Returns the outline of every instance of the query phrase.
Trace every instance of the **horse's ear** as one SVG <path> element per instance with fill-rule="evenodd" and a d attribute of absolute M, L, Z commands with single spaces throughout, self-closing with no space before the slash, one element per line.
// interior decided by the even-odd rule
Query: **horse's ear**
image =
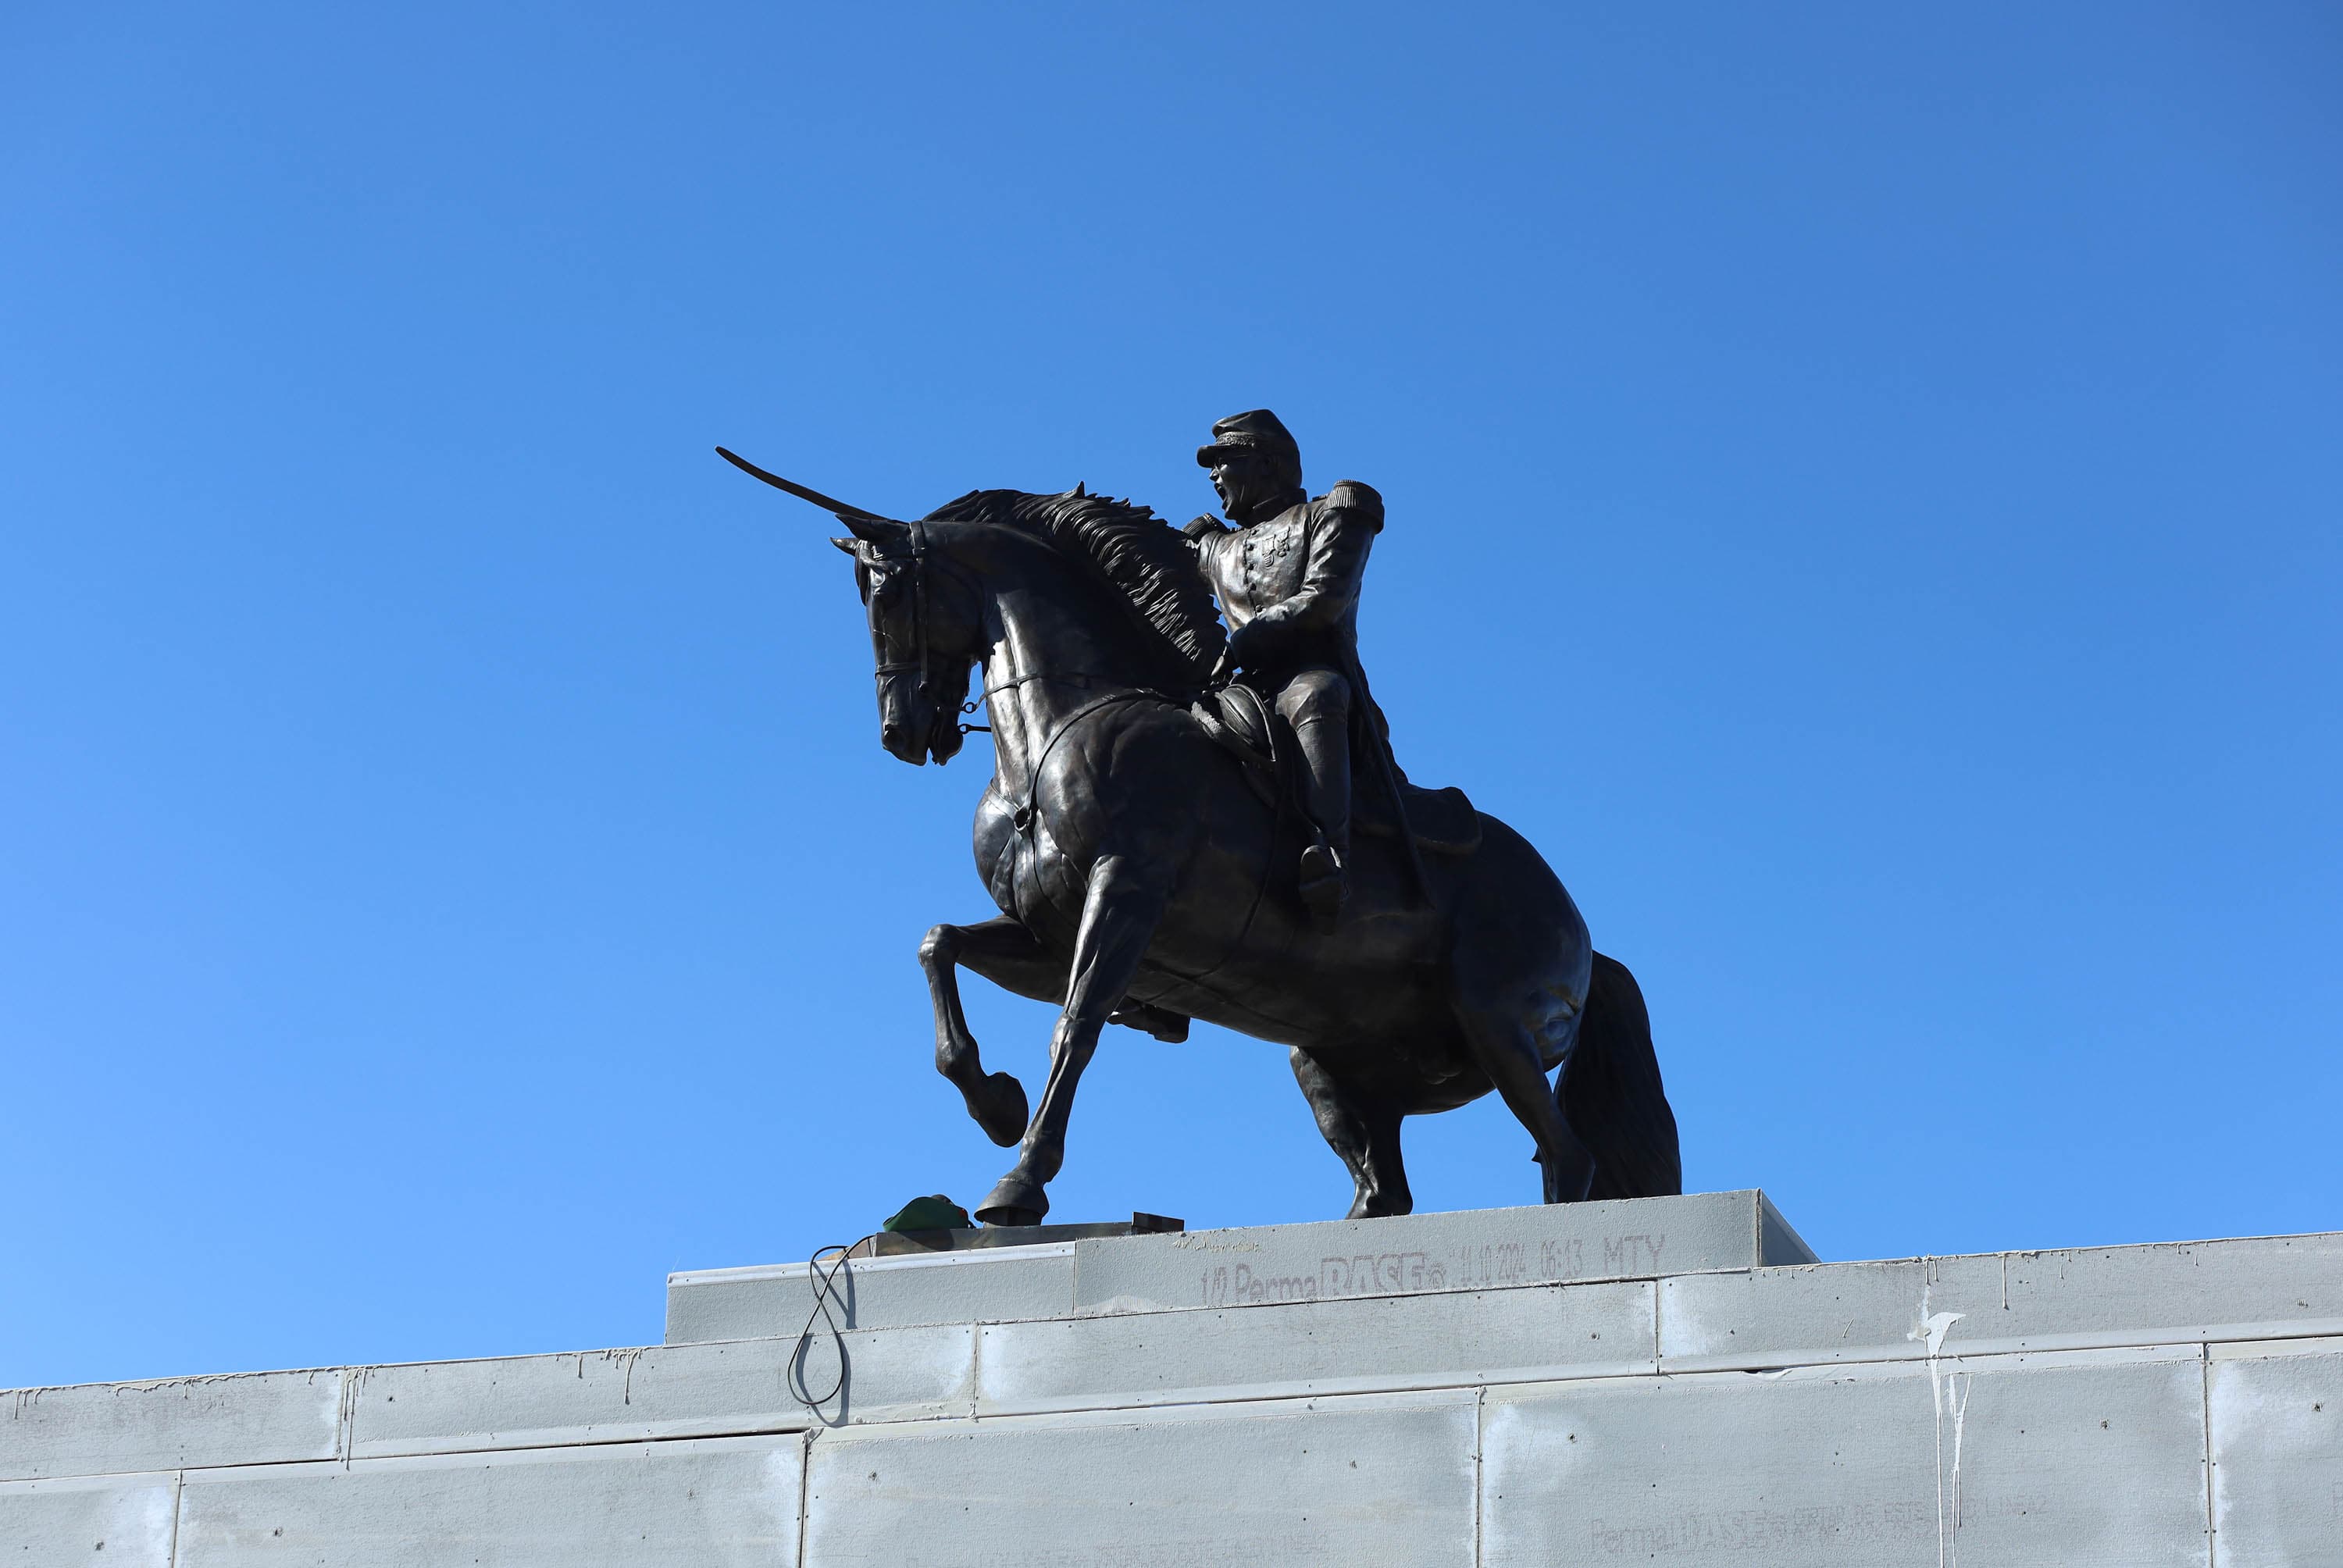
<path fill-rule="evenodd" d="M 840 514 L 840 520 L 846 524 L 855 538 L 867 543 L 882 555 L 900 555 L 910 550 L 910 525 L 890 519 Z"/>
<path fill-rule="evenodd" d="M 830 541 L 834 547 L 850 556 L 860 559 L 860 549 L 858 541 L 851 538 L 830 537 Z"/>
<path fill-rule="evenodd" d="M 1084 482 L 1078 481 L 1075 487 L 1067 493 L 1071 498 L 1083 498 L 1087 497 Z"/>

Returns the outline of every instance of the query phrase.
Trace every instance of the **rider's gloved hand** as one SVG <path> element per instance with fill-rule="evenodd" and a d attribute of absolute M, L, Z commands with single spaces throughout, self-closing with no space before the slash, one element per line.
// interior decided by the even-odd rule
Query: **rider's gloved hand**
<path fill-rule="evenodd" d="M 1264 640 L 1252 621 L 1234 628 L 1228 637 L 1222 651 L 1207 682 L 1212 688 L 1225 685 L 1240 668 L 1255 668 L 1264 656 Z"/>
<path fill-rule="evenodd" d="M 1182 527 L 1181 531 L 1192 541 L 1214 534 L 1230 532 L 1229 526 L 1218 518 L 1205 515 L 1200 515 Z"/>
<path fill-rule="evenodd" d="M 1238 668 L 1252 669 L 1259 667 L 1270 651 L 1267 623 L 1253 619 L 1235 628 L 1228 638 L 1227 662 Z"/>

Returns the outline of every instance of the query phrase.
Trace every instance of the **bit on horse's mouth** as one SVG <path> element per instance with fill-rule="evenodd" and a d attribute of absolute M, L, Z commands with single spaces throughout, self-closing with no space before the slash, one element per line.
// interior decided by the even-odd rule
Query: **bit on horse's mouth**
<path fill-rule="evenodd" d="M 917 732 L 917 739 L 910 739 L 913 732 L 910 725 L 887 724 L 882 726 L 881 747 L 899 760 L 913 766 L 923 766 L 932 759 L 939 767 L 946 764 L 962 749 L 963 740 L 958 725 L 950 713 L 942 714 L 923 731 Z"/>

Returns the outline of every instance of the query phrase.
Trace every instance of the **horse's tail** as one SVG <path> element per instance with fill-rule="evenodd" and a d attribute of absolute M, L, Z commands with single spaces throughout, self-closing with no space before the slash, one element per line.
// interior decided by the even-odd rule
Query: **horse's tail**
<path fill-rule="evenodd" d="M 1596 952 L 1576 1044 L 1557 1091 L 1564 1114 L 1595 1158 L 1591 1199 L 1675 1195 L 1683 1191 L 1677 1125 L 1664 1091 L 1643 995 L 1632 973 L 1615 960 Z"/>

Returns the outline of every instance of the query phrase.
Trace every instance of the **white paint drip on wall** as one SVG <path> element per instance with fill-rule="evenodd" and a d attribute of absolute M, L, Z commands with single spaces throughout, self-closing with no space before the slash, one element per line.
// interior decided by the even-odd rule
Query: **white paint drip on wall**
<path fill-rule="evenodd" d="M 1960 1440 L 1969 1380 L 1963 1378 L 1955 1410 L 1955 1437 L 1951 1497 L 1952 1510 L 1948 1518 L 1944 1458 L 1944 1421 L 1946 1402 L 1945 1381 L 1938 1363 L 1944 1340 L 1952 1324 L 1966 1314 L 1950 1312 L 1926 1312 L 1927 1300 L 1924 1284 L 1923 1310 L 1926 1316 L 1906 1337 L 1926 1346 L 1936 1427 L 1939 1568 L 1948 1568 L 1956 1560 L 1950 1534 L 1958 1523 Z"/>

